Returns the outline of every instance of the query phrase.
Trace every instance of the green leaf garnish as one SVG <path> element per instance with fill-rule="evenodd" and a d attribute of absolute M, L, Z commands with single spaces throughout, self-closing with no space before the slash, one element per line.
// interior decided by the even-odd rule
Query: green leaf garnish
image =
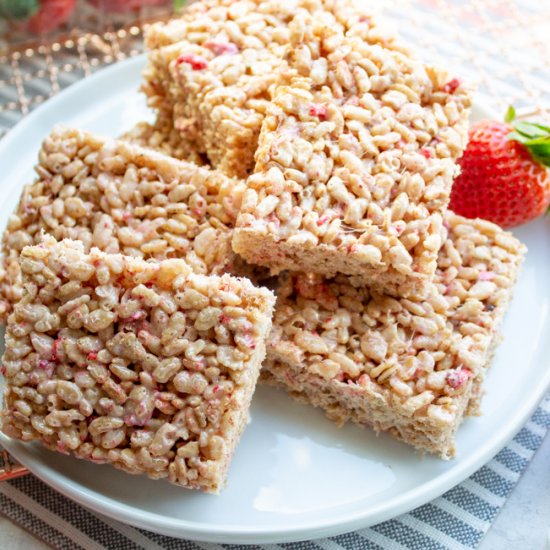
<path fill-rule="evenodd" d="M 514 107 L 510 106 L 505 117 L 505 122 L 512 125 L 513 130 L 507 135 L 508 139 L 516 141 L 524 145 L 529 151 L 534 160 L 547 167 L 550 167 L 550 127 L 536 123 L 524 121 L 519 121 L 513 124 L 516 115 Z"/>
<path fill-rule="evenodd" d="M 506 123 L 511 124 L 515 118 L 516 117 L 516 113 L 515 108 L 511 105 L 510 105 L 505 115 L 504 120 Z"/>
<path fill-rule="evenodd" d="M 542 138 L 546 136 L 550 130 L 550 128 L 538 124 L 522 121 L 521 121 L 514 124 L 513 126 L 515 130 L 524 136 L 530 139 Z"/>

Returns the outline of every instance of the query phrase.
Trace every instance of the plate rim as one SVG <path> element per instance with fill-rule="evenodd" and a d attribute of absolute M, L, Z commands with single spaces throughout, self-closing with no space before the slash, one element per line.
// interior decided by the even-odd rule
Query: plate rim
<path fill-rule="evenodd" d="M 366 510 L 347 511 L 330 520 L 308 520 L 299 526 L 287 527 L 244 527 L 240 525 L 214 524 L 167 517 L 120 502 L 113 498 L 101 495 L 98 491 L 86 488 L 64 475 L 35 459 L 28 451 L 25 444 L 10 438 L 0 431 L 0 442 L 10 453 L 40 479 L 67 497 L 92 510 L 128 524 L 135 525 L 163 535 L 205 542 L 244 543 L 272 543 L 298 541 L 335 535 L 356 530 L 390 519 L 424 504 L 439 496 L 464 480 L 494 457 L 515 435 L 527 421 L 550 387 L 550 368 L 537 388 L 514 414 L 514 420 L 498 432 L 474 453 L 461 459 L 457 466 L 436 476 L 428 482 L 381 502 Z M 136 71 L 136 66 L 143 65 L 146 54 L 141 54 L 100 69 L 90 76 L 74 83 L 35 109 L 14 126 L 0 141 L 0 154 L 29 130 L 47 113 L 57 108 L 70 97 L 77 95 L 84 89 L 101 86 L 103 81 L 110 81 L 113 75 L 122 71 Z M 473 104 L 488 116 L 494 116 L 494 111 L 478 101 Z"/>

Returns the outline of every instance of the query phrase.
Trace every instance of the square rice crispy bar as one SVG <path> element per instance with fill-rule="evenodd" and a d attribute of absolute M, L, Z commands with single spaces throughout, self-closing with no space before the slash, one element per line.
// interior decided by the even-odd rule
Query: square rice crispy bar
<path fill-rule="evenodd" d="M 183 260 L 173 259 L 151 262 L 118 254 L 106 254 L 94 248 L 86 255 L 83 244 L 67 240 L 58 243 L 50 236 L 42 244 L 22 249 L 20 260 L 25 293 L 9 318 L 3 362 L 4 390 L 2 429 L 7 435 L 26 441 L 38 440 L 48 448 L 100 463 L 109 463 L 132 474 L 146 474 L 155 479 L 164 478 L 183 487 L 216 493 L 223 487 L 229 463 L 248 418 L 248 409 L 265 353 L 265 341 L 271 325 L 271 315 L 275 299 L 271 291 L 254 287 L 245 279 L 194 274 Z"/>
<path fill-rule="evenodd" d="M 197 144 L 198 150 L 207 154 L 213 166 L 228 174 L 243 177 L 251 173 L 261 125 L 271 98 L 270 89 L 275 83 L 284 61 L 284 56 L 290 40 L 289 23 L 299 12 L 316 13 L 321 10 L 330 12 L 347 34 L 354 35 L 370 43 L 384 42 L 389 47 L 398 47 L 393 38 L 375 25 L 370 14 L 351 0 L 293 0 L 282 2 L 278 0 L 217 0 L 192 4 L 183 18 L 154 25 L 147 31 L 146 44 L 150 50 L 148 66 L 144 74 L 145 81 L 142 88 L 148 97 L 149 105 L 161 113 L 172 113 L 174 126 L 184 141 Z"/>
<path fill-rule="evenodd" d="M 297 16 L 290 25 L 289 69 L 282 75 L 262 126 L 254 174 L 249 177 L 233 243 L 233 249 L 250 262 L 268 266 L 275 270 L 286 269 L 324 274 L 329 277 L 342 273 L 353 276 L 357 284 L 365 284 L 398 295 L 421 292 L 433 277 L 442 240 L 442 216 L 448 204 L 452 181 L 457 172 L 456 159 L 462 154 L 467 138 L 470 92 L 461 82 L 399 50 L 365 42 L 360 36 L 348 36 L 329 12 L 316 16 Z"/>
<path fill-rule="evenodd" d="M 499 337 L 498 327 L 507 308 L 525 248 L 510 234 L 491 223 L 479 220 L 467 220 L 449 212 L 446 218 L 449 236 L 440 252 L 434 287 L 428 297 L 397 298 L 349 285 L 349 280 L 341 276 L 328 280 L 316 275 L 294 274 L 282 278 L 268 351 L 268 361 L 261 374 L 266 380 L 285 388 L 296 398 L 324 409 L 328 417 L 340 424 L 349 420 L 385 431 L 420 450 L 448 458 L 455 454 L 454 436 L 465 414 L 477 414 L 481 395 L 481 384 Z"/>
<path fill-rule="evenodd" d="M 184 258 L 196 273 L 222 273 L 231 268 L 235 256 L 231 249 L 231 238 L 245 185 L 243 181 L 229 178 L 217 171 L 173 159 L 154 151 L 141 148 L 127 142 L 107 139 L 80 130 L 58 127 L 43 142 L 36 168 L 37 177 L 34 183 L 24 188 L 18 208 L 9 220 L 3 238 L 3 267 L 0 271 L 0 317 L 5 315 L 20 297 L 18 257 L 23 247 L 39 243 L 42 230 L 60 240 L 67 238 L 81 241 L 88 251 L 93 245 L 109 253 L 119 253 L 147 259 Z"/>
<path fill-rule="evenodd" d="M 155 123 L 141 122 L 120 137 L 120 139 L 126 140 L 136 145 L 153 149 L 172 157 L 202 166 L 209 166 L 204 155 L 199 154 L 194 144 L 186 144 L 176 135 L 177 131 L 159 118 Z M 263 281 L 271 278 L 270 270 L 265 267 L 247 263 L 243 258 L 236 254 L 230 254 L 227 266 L 227 271 L 235 276 L 248 278 L 257 285 L 261 285 Z"/>

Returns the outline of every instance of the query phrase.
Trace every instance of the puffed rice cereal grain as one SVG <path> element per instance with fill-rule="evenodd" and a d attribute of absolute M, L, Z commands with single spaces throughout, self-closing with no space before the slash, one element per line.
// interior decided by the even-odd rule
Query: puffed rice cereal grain
<path fill-rule="evenodd" d="M 358 289 L 342 276 L 329 280 L 316 275 L 295 274 L 282 276 L 268 349 L 268 359 L 262 371 L 263 379 L 285 388 L 296 398 L 324 409 L 328 417 L 340 424 L 350 420 L 391 434 L 418 449 L 449 458 L 455 454 L 454 436 L 465 414 L 477 414 L 483 378 L 499 339 L 498 328 L 508 304 L 525 249 L 512 235 L 487 221 L 466 219 L 448 212 L 445 218 L 448 238 L 440 252 L 435 282 L 429 295 L 399 299 L 364 288 Z"/>
<path fill-rule="evenodd" d="M 326 11 L 312 16 L 301 12 L 290 25 L 289 69 L 282 72 L 262 126 L 254 173 L 249 177 L 233 241 L 233 248 L 249 262 L 267 266 L 276 272 L 285 269 L 314 272 L 331 277 L 340 272 L 352 276 L 358 285 L 366 285 L 397 295 L 422 292 L 433 279 L 442 238 L 442 216 L 447 206 L 453 177 L 457 172 L 456 160 L 462 153 L 467 137 L 467 124 L 471 100 L 468 88 L 442 71 L 421 63 L 409 54 L 365 41 L 360 36 L 348 35 L 331 13 Z"/>
<path fill-rule="evenodd" d="M 154 151 L 141 148 L 124 141 L 109 140 L 80 130 L 58 127 L 43 142 L 36 168 L 37 177 L 34 183 L 24 188 L 18 208 L 9 220 L 3 238 L 3 269 L 0 274 L 0 317 L 4 316 L 21 296 L 18 261 L 19 252 L 26 246 L 38 243 L 42 229 L 59 240 L 66 238 L 81 241 L 88 251 L 93 245 L 109 253 L 118 252 L 147 259 L 184 258 L 197 273 L 222 273 L 231 267 L 234 259 L 230 241 L 245 184 L 241 181 L 229 178 L 217 171 L 186 162 L 181 162 Z"/>
<path fill-rule="evenodd" d="M 48 448 L 99 463 L 107 463 L 133 474 L 145 474 L 155 479 L 165 478 L 184 487 L 216 493 L 224 486 L 228 466 L 248 417 L 248 409 L 265 353 L 265 341 L 270 328 L 274 296 L 270 291 L 254 287 L 249 281 L 225 275 L 221 277 L 196 274 L 182 259 L 152 261 L 101 252 L 95 247 L 87 254 L 83 243 L 46 237 L 41 244 L 24 248 L 19 258 L 25 292 L 9 317 L 3 361 L 4 390 L 2 429 L 8 436 L 27 441 L 38 440 Z"/>

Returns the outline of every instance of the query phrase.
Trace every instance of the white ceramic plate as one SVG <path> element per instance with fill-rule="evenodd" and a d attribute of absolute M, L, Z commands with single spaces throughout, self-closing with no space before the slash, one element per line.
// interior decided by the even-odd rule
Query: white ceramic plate
<path fill-rule="evenodd" d="M 296 404 L 282 392 L 260 386 L 254 398 L 251 420 L 231 466 L 228 487 L 219 498 L 184 490 L 163 482 L 133 477 L 107 466 L 99 466 L 47 451 L 36 444 L 25 445 L 0 435 L 0 442 L 38 477 L 72 499 L 96 511 L 131 524 L 168 535 L 205 541 L 244 543 L 279 542 L 327 536 L 375 524 L 422 505 L 463 480 L 495 455 L 525 422 L 549 386 L 550 320 L 550 224 L 546 219 L 521 228 L 517 233 L 530 249 L 504 328 L 505 340 L 498 351 L 487 381 L 483 418 L 468 419 L 458 434 L 458 454 L 452 462 L 417 455 L 412 449 L 388 437 L 352 426 L 338 429 L 317 410 Z M 104 70 L 64 91 L 32 113 L 0 142 L 1 193 L 5 199 L 0 208 L 0 219 L 3 225 L 16 204 L 22 185 L 30 180 L 40 142 L 55 123 L 64 123 L 115 136 L 133 126 L 138 120 L 151 117 L 137 91 L 144 58 L 135 58 Z M 487 110 L 477 108 L 474 117 L 487 116 Z"/>

